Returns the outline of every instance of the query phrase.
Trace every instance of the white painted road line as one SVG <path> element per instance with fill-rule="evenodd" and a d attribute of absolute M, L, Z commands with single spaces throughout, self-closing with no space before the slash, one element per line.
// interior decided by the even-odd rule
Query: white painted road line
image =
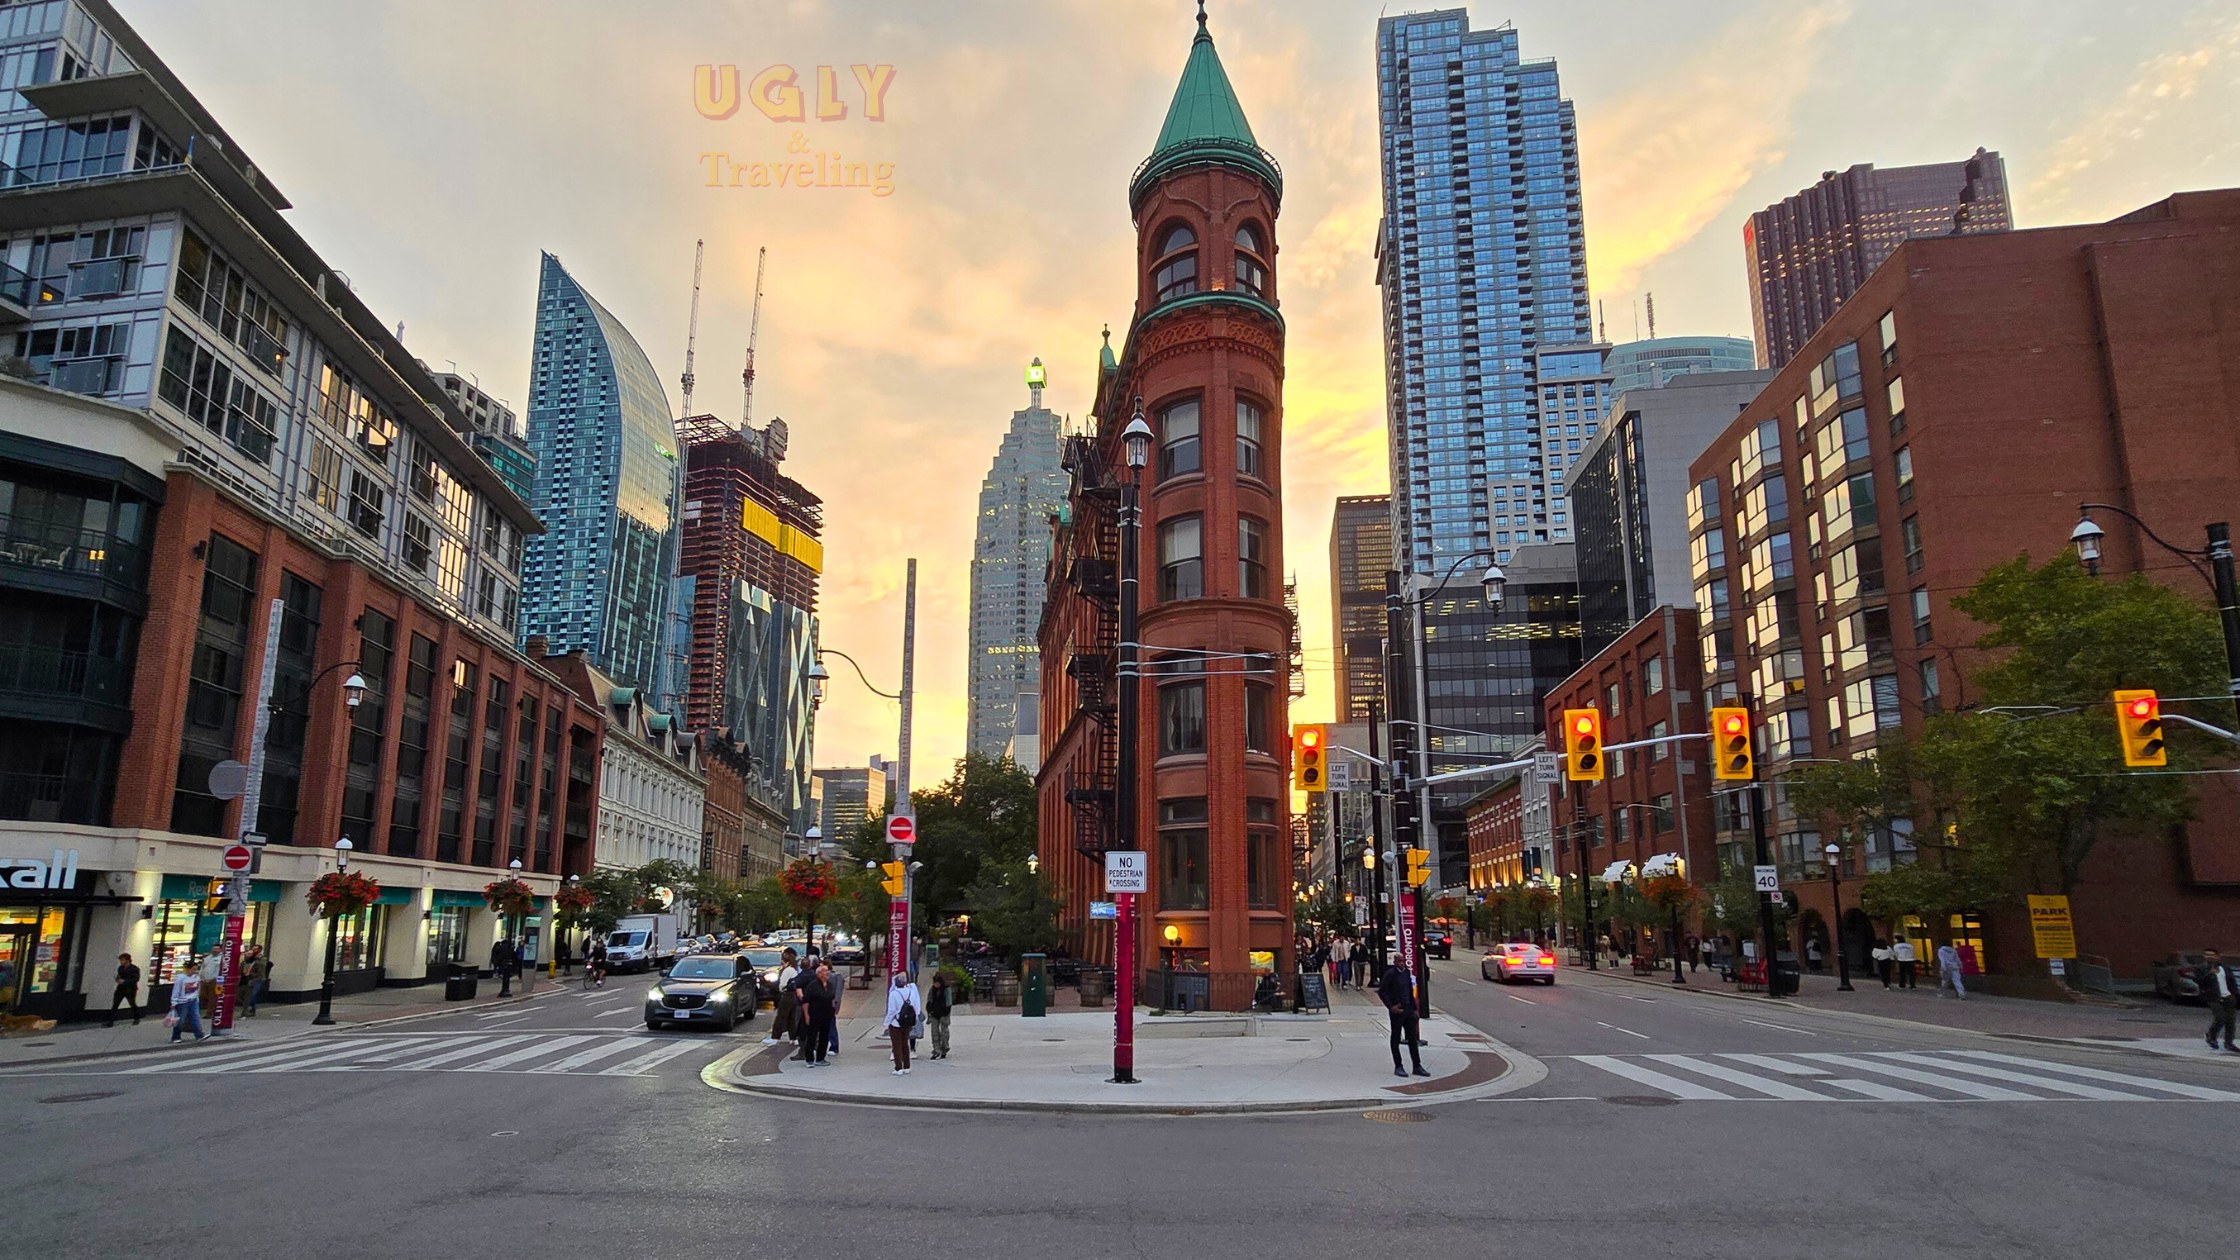
<path fill-rule="evenodd" d="M 1951 1051 L 1951 1055 L 2010 1064 L 2132 1087 L 2161 1091 L 2184 1097 L 2212 1101 L 2240 1101 L 2240 1093 L 2154 1079 L 2137 1077 L 2085 1067 L 2033 1060 L 1985 1051 Z"/>
<path fill-rule="evenodd" d="M 1979 1099 L 2001 1101 L 2042 1101 L 2031 1095 L 1994 1086 L 1954 1079 L 1949 1073 L 1933 1074 L 1858 1056 L 1814 1052 L 1800 1056 L 1878 1075 L 1887 1076 Z"/>
<path fill-rule="evenodd" d="M 480 1060 L 455 1070 L 475 1072 L 498 1071 L 503 1070 L 513 1064 L 578 1045 L 593 1038 L 579 1035 L 556 1038 L 534 1042 L 528 1046 L 491 1059 Z"/>
<path fill-rule="evenodd" d="M 462 1046 L 457 1046 L 440 1053 L 397 1065 L 391 1070 L 408 1071 L 429 1070 L 441 1065 L 534 1039 L 526 1034 L 491 1038 L 476 1037 Z"/>
<path fill-rule="evenodd" d="M 2120 1092 L 1981 1064 L 1942 1058 L 1923 1053 L 1883 1052 L 1876 1056 L 1890 1059 L 2028 1086 L 2033 1088 L 2095 1101 L 2142 1101 L 2142 1095 Z"/>
<path fill-rule="evenodd" d="M 1612 1056 L 1576 1056 L 1578 1061 L 1683 1099 L 1704 1100 L 1735 1100 L 1733 1096 L 1672 1076 L 1632 1064 Z"/>
<path fill-rule="evenodd" d="M 1643 1034 L 1601 1021 L 1595 1021 L 1599 1026 L 1642 1039 L 1651 1039 L 1648 1035 Z"/>
<path fill-rule="evenodd" d="M 1539 1004 L 1533 1000 L 1512 994 L 1504 994 L 1503 996 L 1507 997 L 1511 1000 L 1517 1001 L 1526 1004 Z"/>
<path fill-rule="evenodd" d="M 1766 1028 L 1807 1036 L 1816 1036 L 1819 1034 L 1787 1026 L 1741 1017 L 1743 1022 Z"/>
<path fill-rule="evenodd" d="M 1792 1063 L 1773 1056 L 1729 1053 L 1721 1057 L 1764 1069 L 1813 1080 L 1819 1085 L 1846 1090 L 1881 1101 L 1936 1101 L 1929 1096 L 1878 1083 L 1849 1078 L 1835 1078 L 1819 1067 Z"/>
<path fill-rule="evenodd" d="M 669 1059 L 692 1050 L 699 1042 L 679 1042 L 656 1050 L 603 1071 L 599 1075 L 641 1075 Z"/>
<path fill-rule="evenodd" d="M 1646 1056 L 1655 1062 L 1746 1088 L 1775 1098 L 1791 1100 L 1828 1101 L 1827 1096 L 1774 1080 L 1726 1067 L 1719 1064 L 1674 1053 Z"/>

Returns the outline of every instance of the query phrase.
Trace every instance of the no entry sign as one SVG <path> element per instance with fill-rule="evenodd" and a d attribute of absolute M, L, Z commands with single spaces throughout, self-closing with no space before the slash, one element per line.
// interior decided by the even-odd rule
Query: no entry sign
<path fill-rule="evenodd" d="M 896 814 L 887 820 L 887 837 L 891 844 L 913 844 L 916 838 L 914 817 L 906 814 Z"/>
<path fill-rule="evenodd" d="M 222 852 L 221 859 L 225 869 L 236 872 L 249 870 L 253 863 L 254 855 L 250 846 L 240 844 L 228 845 Z"/>

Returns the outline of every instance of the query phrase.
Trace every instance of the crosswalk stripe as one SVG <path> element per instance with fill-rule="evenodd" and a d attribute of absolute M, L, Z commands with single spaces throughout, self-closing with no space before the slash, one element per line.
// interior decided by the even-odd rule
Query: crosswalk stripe
<path fill-rule="evenodd" d="M 1823 1067 L 1795 1064 L 1771 1056 L 1729 1053 L 1721 1057 L 1789 1075 L 1811 1078 L 1819 1085 L 1844 1090 L 1882 1101 L 1936 1101 L 1930 1096 L 1878 1083 L 1855 1079 L 1834 1077 Z"/>
<path fill-rule="evenodd" d="M 2048 1077 L 1920 1053 L 1886 1052 L 1879 1056 L 2021 1085 L 2084 1099 L 2102 1101 L 2142 1101 L 2144 1096 L 2064 1081 Z"/>
<path fill-rule="evenodd" d="M 274 1047 L 261 1047 L 252 1049 L 245 1048 L 228 1052 L 219 1057 L 208 1058 L 198 1055 L 176 1058 L 148 1066 L 127 1069 L 117 1074 L 148 1074 L 191 1071 L 205 1068 L 214 1063 L 227 1064 L 248 1061 L 279 1052 Z"/>
<path fill-rule="evenodd" d="M 500 1071 L 513 1064 L 542 1056 L 580 1044 L 592 1038 L 578 1035 L 537 1042 L 493 1059 L 482 1060 L 466 1065 L 461 1071 Z"/>
<path fill-rule="evenodd" d="M 1822 1067 L 1792 1063 L 1769 1055 L 1726 1053 L 1720 1057 L 1760 1068 L 1793 1076 L 1813 1078 L 1826 1078 L 1829 1072 Z"/>
<path fill-rule="evenodd" d="M 1782 1082 L 1733 1069 L 1717 1063 L 1676 1054 L 1658 1054 L 1645 1057 L 1668 1066 L 1743 1087 L 1775 1098 L 1787 1100 L 1830 1101 L 1829 1097 Z"/>
<path fill-rule="evenodd" d="M 1849 1055 L 1818 1052 L 1810 1052 L 1800 1056 L 1818 1061 L 1832 1063 L 1859 1071 L 1887 1076 L 1978 1099 L 1997 1101 L 2041 1101 L 2032 1095 L 1981 1083 L 1954 1079 L 1949 1074 L 1935 1075 L 1886 1062 Z"/>
<path fill-rule="evenodd" d="M 669 1059 L 690 1051 L 698 1042 L 678 1042 L 660 1048 L 605 1070 L 600 1075 L 641 1075 Z"/>
<path fill-rule="evenodd" d="M 396 1065 L 389 1070 L 410 1071 L 427 1070 L 445 1063 L 456 1061 L 534 1039 L 531 1035 L 519 1034 L 507 1036 L 470 1038 L 463 1046 L 456 1046 L 446 1051 Z"/>
<path fill-rule="evenodd" d="M 1710 1100 L 1735 1100 L 1733 1096 L 1675 1077 L 1629 1063 L 1613 1056 L 1579 1056 L 1578 1061 L 1601 1069 L 1610 1073 L 1661 1090 L 1681 1099 Z"/>
<path fill-rule="evenodd" d="M 304 1054 L 236 1067 L 232 1070 L 254 1073 L 279 1072 L 301 1070 L 309 1065 L 347 1059 L 379 1049 L 383 1043 L 371 1040 L 355 1040 L 341 1045 L 330 1045 L 322 1051 Z"/>
<path fill-rule="evenodd" d="M 2035 1060 L 1985 1051 L 1952 1051 L 1953 1055 L 2006 1063 L 2138 1088 L 2162 1091 L 2178 1096 L 2210 1101 L 2240 1101 L 2240 1093 L 2151 1078 L 2138 1077 L 2091 1068 Z"/>
<path fill-rule="evenodd" d="M 599 1060 L 621 1053 L 659 1044 L 658 1039 L 647 1037 L 629 1037 L 606 1042 L 552 1063 L 541 1064 L 530 1070 L 537 1073 L 565 1073 Z"/>
<path fill-rule="evenodd" d="M 320 1040 L 307 1044 L 296 1040 L 282 1045 L 248 1049 L 219 1058 L 191 1058 L 130 1070 L 134 1074 L 164 1071 L 198 1073 L 202 1074 L 256 1069 L 271 1065 L 290 1064 L 310 1059 L 326 1057 L 338 1047 L 334 1041 Z M 353 1049 L 363 1044 L 354 1040 L 346 1044 Z"/>

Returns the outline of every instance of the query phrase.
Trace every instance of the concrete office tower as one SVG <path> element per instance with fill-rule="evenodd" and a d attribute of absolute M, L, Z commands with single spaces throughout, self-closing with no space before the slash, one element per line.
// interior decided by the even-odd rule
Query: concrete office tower
<path fill-rule="evenodd" d="M 529 539 L 522 594 L 521 635 L 543 637 L 554 654 L 583 650 L 596 668 L 630 686 L 660 692 L 662 648 L 672 590 L 678 453 L 667 396 L 651 364 L 627 329 L 574 280 L 554 255 L 543 254 L 536 316 L 529 407 L 529 443 L 536 460 L 534 505 L 546 528 Z"/>
<path fill-rule="evenodd" d="M 1383 699 L 1384 575 L 1393 565 L 1390 495 L 1340 496 L 1334 511 L 1330 545 L 1333 635 L 1337 697 L 1336 712 L 1344 722 L 1363 722 Z"/>
<path fill-rule="evenodd" d="M 1688 465 L 1723 432 L 1774 375 L 1768 371 L 1694 373 L 1675 378 L 1660 388 L 1635 388 L 1616 396 L 1607 421 L 1570 470 L 1565 487 L 1575 531 L 1583 654 L 1591 660 L 1658 605 L 1690 606 Z M 1727 598 L 1722 580 L 1716 599 L 1723 617 Z"/>
<path fill-rule="evenodd" d="M 2001 155 L 1981 149 L 1963 161 L 1879 170 L 1869 163 L 1824 173 L 1816 185 L 1752 215 L 1744 228 L 1758 366 L 1780 369 L 1904 240 L 1915 237 L 1975 234 L 2010 230 L 2014 222 Z"/>
<path fill-rule="evenodd" d="M 1592 342 L 1576 132 L 1571 102 L 1561 98 L 1555 62 L 1521 59 L 1519 32 L 1511 28 L 1472 32 L 1464 9 L 1386 17 L 1377 26 L 1384 196 L 1376 272 L 1383 299 L 1395 540 L 1403 570 L 1436 575 L 1464 556 L 1495 547 L 1496 512 L 1510 518 L 1514 545 L 1564 540 L 1569 534 L 1545 519 L 1561 485 L 1541 443 L 1541 399 L 1532 352 L 1542 347 Z"/>
<path fill-rule="evenodd" d="M 1044 601 L 1046 569 L 1050 553 L 1051 521 L 1066 497 L 1067 479 L 1060 465 L 1060 417 L 1043 406 L 1044 367 L 1037 357 L 1028 368 L 1029 407 L 1015 412 L 981 489 L 971 576 L 971 604 L 967 750 L 991 757 L 1003 756 L 1014 740 L 1021 696 L 1034 696 L 1039 690 L 1039 655 L 1036 638 Z"/>
<path fill-rule="evenodd" d="M 1751 371 L 1755 366 L 1754 342 L 1746 338 L 1718 336 L 1682 337 L 1649 338 L 1613 345 L 1604 364 L 1610 376 L 1609 393 L 1611 398 L 1630 390 L 1657 388 L 1681 376 L 1701 373 Z"/>
<path fill-rule="evenodd" d="M 821 785 L 821 816 L 819 824 L 824 841 L 844 844 L 866 819 L 879 819 L 885 816 L 890 763 L 874 754 L 865 767 L 826 768 L 815 771 L 815 778 Z"/>
<path fill-rule="evenodd" d="M 506 481 L 509 488 L 526 501 L 533 496 L 535 461 L 515 412 L 502 400 L 492 397 L 466 375 L 453 371 L 431 373 L 438 386 L 458 405 L 469 427 L 462 434 L 477 454 Z"/>

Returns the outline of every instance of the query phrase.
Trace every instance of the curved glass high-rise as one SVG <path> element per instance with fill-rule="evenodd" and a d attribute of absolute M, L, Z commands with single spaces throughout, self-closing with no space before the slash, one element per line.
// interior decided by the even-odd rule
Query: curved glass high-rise
<path fill-rule="evenodd" d="M 599 670 L 633 687 L 657 692 L 674 557 L 676 444 L 667 396 L 649 360 L 627 329 L 547 253 L 542 258 L 528 411 L 529 441 L 537 459 L 534 505 L 547 530 L 528 542 L 522 594 L 521 636 L 544 638 L 554 654 L 582 649 Z"/>

